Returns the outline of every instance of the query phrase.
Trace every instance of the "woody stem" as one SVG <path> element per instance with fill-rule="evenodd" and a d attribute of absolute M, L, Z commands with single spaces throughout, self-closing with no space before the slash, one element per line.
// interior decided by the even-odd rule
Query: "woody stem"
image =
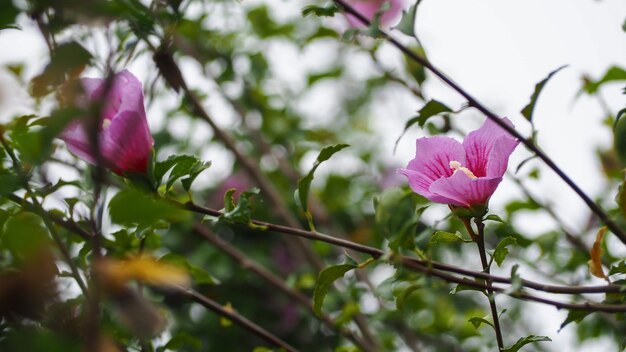
<path fill-rule="evenodd" d="M 467 230 L 476 243 L 478 247 L 483 270 L 486 274 L 490 274 L 490 265 L 487 261 L 484 238 L 484 225 L 480 219 L 475 218 L 475 223 L 477 227 L 477 235 L 473 230 L 469 222 L 465 223 Z M 493 321 L 493 325 L 495 332 L 499 350 L 500 351 L 504 349 L 503 339 L 499 320 L 498 311 L 496 306 L 495 297 L 492 290 L 487 289 L 489 303 Z M 487 279 L 488 286 L 492 284 L 492 280 Z"/>

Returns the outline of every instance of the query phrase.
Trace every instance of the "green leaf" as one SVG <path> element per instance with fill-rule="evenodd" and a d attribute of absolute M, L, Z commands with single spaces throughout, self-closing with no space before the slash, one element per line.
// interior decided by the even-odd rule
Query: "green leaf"
<path fill-rule="evenodd" d="M 411 250 L 415 250 L 415 240 L 418 230 L 425 226 L 420 226 L 420 218 L 422 213 L 426 210 L 428 206 L 420 206 L 420 203 L 424 203 L 425 199 L 416 195 L 412 191 L 399 188 L 392 188 L 382 192 L 379 196 L 374 198 L 376 231 L 389 240 L 389 248 L 394 251 L 402 248 Z"/>
<path fill-rule="evenodd" d="M 11 173 L 6 170 L 0 170 L 0 196 L 5 196 L 10 194 L 21 188 L 20 187 L 21 183 L 19 177 Z"/>
<path fill-rule="evenodd" d="M 325 7 L 313 5 L 306 6 L 302 9 L 301 13 L 303 17 L 309 16 L 310 15 L 314 15 L 318 17 L 333 17 L 339 10 L 336 4 L 332 3 Z"/>
<path fill-rule="evenodd" d="M 533 93 L 530 98 L 530 102 L 521 110 L 522 115 L 526 117 L 530 121 L 532 122 L 533 114 L 534 109 L 538 98 L 540 93 L 550 78 L 554 75 L 559 71 L 568 66 L 564 65 L 549 73 L 547 77 L 535 85 L 535 89 Z"/>
<path fill-rule="evenodd" d="M 445 112 L 452 112 L 452 110 L 444 104 L 434 99 L 429 101 L 418 111 L 418 115 L 412 118 L 405 123 L 405 126 L 403 131 L 396 141 L 394 147 L 394 153 L 396 149 L 399 142 L 405 134 L 408 129 L 413 125 L 417 123 L 420 128 L 424 126 L 427 120 L 432 117 Z"/>
<path fill-rule="evenodd" d="M 463 238 L 460 232 L 452 233 L 444 231 L 436 231 L 430 239 L 429 245 L 433 245 L 446 244 L 460 242 L 472 242 Z"/>
<path fill-rule="evenodd" d="M 122 190 L 115 195 L 111 200 L 109 204 L 109 211 L 112 221 L 118 224 L 127 225 L 153 226 L 162 221 L 173 222 L 180 222 L 189 218 L 189 213 L 181 209 L 164 199 L 134 190 Z"/>
<path fill-rule="evenodd" d="M 264 229 L 259 226 L 255 225 L 251 222 L 252 216 L 251 198 L 258 195 L 260 191 L 257 187 L 241 193 L 238 201 L 236 205 L 234 205 L 233 195 L 234 193 L 234 189 L 228 190 L 225 195 L 225 207 L 226 211 L 222 217 L 227 220 L 245 224 L 253 228 Z"/>
<path fill-rule="evenodd" d="M 609 270 L 609 276 L 619 274 L 626 274 L 626 261 L 622 260 L 616 265 L 612 265 L 610 269 Z"/>
<path fill-rule="evenodd" d="M 502 352 L 516 352 L 518 351 L 524 346 L 531 343 L 550 341 L 552 341 L 549 337 L 543 336 L 530 335 L 519 339 L 514 345 L 506 349 L 502 350 Z"/>
<path fill-rule="evenodd" d="M 473 317 L 468 320 L 477 330 L 482 324 L 485 324 L 490 326 L 493 328 L 494 328 L 493 324 L 484 318 L 482 317 Z"/>
<path fill-rule="evenodd" d="M 159 352 L 163 352 L 169 350 L 173 351 L 177 351 L 186 350 L 190 348 L 195 350 L 199 350 L 202 348 L 202 344 L 201 340 L 195 337 L 188 333 L 184 332 L 179 332 L 173 337 L 162 347 L 158 349 Z"/>
<path fill-rule="evenodd" d="M 498 266 L 501 266 L 502 263 L 506 257 L 509 253 L 508 249 L 505 247 L 512 245 L 517 245 L 517 240 L 513 237 L 509 237 L 511 236 L 505 238 L 497 245 L 495 250 L 493 254 L 493 257 Z"/>
<path fill-rule="evenodd" d="M 200 285 L 205 284 L 212 285 L 216 285 L 220 283 L 218 279 L 213 276 L 207 271 L 201 268 L 190 263 L 187 258 L 173 253 L 168 253 L 159 259 L 159 260 L 176 266 L 185 268 L 187 272 L 192 278 L 194 284 Z"/>
<path fill-rule="evenodd" d="M 308 199 L 311 182 L 313 181 L 315 172 L 321 163 L 328 160 L 336 153 L 350 145 L 344 144 L 336 144 L 338 145 L 329 146 L 322 149 L 308 174 L 298 181 L 298 189 L 296 194 L 300 205 L 306 216 L 310 227 L 313 231 L 314 228 L 312 216 L 308 209 Z"/>
<path fill-rule="evenodd" d="M 38 215 L 28 212 L 21 212 L 9 217 L 4 224 L 1 238 L 2 247 L 9 249 L 14 256 L 21 259 L 37 254 L 44 246 L 48 244 L 49 240 L 48 230 L 45 228 L 41 219 Z"/>
<path fill-rule="evenodd" d="M 626 107 L 618 112 L 616 117 L 616 121 L 613 128 L 614 140 L 614 149 L 622 166 L 626 166 L 626 118 L 622 118 L 626 115 Z"/>
<path fill-rule="evenodd" d="M 421 1 L 418 1 L 410 7 L 408 11 L 404 11 L 401 19 L 398 25 L 394 28 L 407 35 L 415 38 L 417 37 L 415 31 L 415 25 L 417 9 Z"/>
<path fill-rule="evenodd" d="M 570 310 L 568 313 L 566 320 L 560 325 L 559 332 L 566 326 L 572 322 L 579 323 L 586 317 L 593 312 L 589 311 L 575 310 Z"/>
<path fill-rule="evenodd" d="M 14 23 L 16 17 L 20 12 L 13 4 L 12 0 L 0 0 L 0 9 L 2 9 L 0 12 L 0 30 L 7 29 L 18 29 L 20 28 L 16 25 Z"/>
<path fill-rule="evenodd" d="M 210 167 L 211 163 L 202 161 L 191 155 L 174 155 L 167 158 L 166 160 L 156 163 L 154 169 L 154 178 L 159 185 L 166 173 L 171 170 L 168 179 L 166 183 L 165 192 L 169 191 L 177 179 L 180 179 L 184 189 L 189 192 L 191 185 L 200 173 Z"/>
<path fill-rule="evenodd" d="M 43 73 L 33 78 L 31 85 L 32 94 L 36 97 L 42 97 L 56 90 L 58 86 L 65 82 L 67 76 L 77 76 L 91 62 L 93 57 L 90 52 L 77 42 L 73 41 L 59 45 L 54 49 L 54 53 L 50 62 L 45 68 Z"/>
<path fill-rule="evenodd" d="M 323 304 L 325 298 L 331 285 L 338 279 L 342 278 L 347 272 L 358 267 L 353 264 L 341 264 L 328 267 L 321 271 L 316 282 L 313 295 L 313 311 L 317 316 L 321 316 L 321 311 Z"/>
<path fill-rule="evenodd" d="M 482 220 L 488 220 L 502 223 L 506 223 L 505 221 L 501 219 L 498 215 L 492 214 L 488 215 Z"/>
<path fill-rule="evenodd" d="M 589 79 L 585 79 L 585 83 L 582 88 L 582 92 L 583 91 L 590 95 L 596 93 L 600 87 L 606 83 L 622 81 L 626 81 L 626 70 L 617 66 L 613 66 L 608 69 L 600 80 L 596 81 Z"/>

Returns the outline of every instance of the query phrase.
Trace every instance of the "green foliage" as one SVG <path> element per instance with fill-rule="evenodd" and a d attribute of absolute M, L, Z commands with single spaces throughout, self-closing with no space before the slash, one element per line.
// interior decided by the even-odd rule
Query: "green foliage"
<path fill-rule="evenodd" d="M 189 218 L 189 214 L 168 201 L 159 197 L 133 190 L 124 190 L 119 192 L 113 197 L 109 203 L 109 213 L 113 222 L 123 225 L 137 225 L 141 227 L 153 227 L 164 221 L 173 222 L 183 221 Z"/>
<path fill-rule="evenodd" d="M 417 1 L 415 4 L 411 5 L 407 11 L 403 11 L 403 14 L 401 20 L 398 24 L 394 29 L 396 29 L 405 34 L 412 37 L 417 38 L 415 31 L 415 24 L 417 11 L 417 7 L 419 6 L 420 1 Z"/>
<path fill-rule="evenodd" d="M 521 110 L 521 114 L 527 118 L 532 123 L 534 109 L 539 95 L 546 84 L 555 74 L 566 67 L 567 67 L 567 64 L 556 69 L 548 74 L 543 80 L 539 82 L 535 85 L 535 89 L 530 98 L 530 102 Z"/>
<path fill-rule="evenodd" d="M 493 253 L 493 258 L 499 267 L 501 265 L 506 257 L 509 253 L 507 246 L 516 245 L 517 245 L 517 240 L 513 237 L 507 237 L 501 241 L 500 242 L 495 249 Z"/>
<path fill-rule="evenodd" d="M 155 164 L 154 171 L 154 178 L 159 185 L 166 173 L 171 170 L 165 185 L 165 193 L 169 192 L 175 182 L 179 179 L 181 179 L 181 183 L 185 191 L 189 191 L 192 184 L 199 174 L 210 167 L 211 163 L 202 161 L 194 156 L 188 155 L 173 155 L 164 160 Z"/>
<path fill-rule="evenodd" d="M 42 223 L 41 218 L 33 213 L 25 212 L 21 212 L 9 217 L 4 223 L 1 236 L 2 246 L 10 251 L 14 257 L 22 260 L 33 256 L 46 247 L 49 238 L 48 231 Z"/>
<path fill-rule="evenodd" d="M 325 7 L 313 5 L 309 5 L 304 7 L 301 12 L 302 16 L 305 17 L 311 15 L 322 17 L 333 17 L 340 10 L 335 3 L 331 3 Z"/>
<path fill-rule="evenodd" d="M 591 95 L 596 93 L 604 84 L 609 83 L 622 81 L 626 81 L 626 70 L 618 66 L 611 66 L 599 80 L 595 81 L 587 78 L 581 90 Z"/>
<path fill-rule="evenodd" d="M 329 146 L 322 149 L 319 154 L 310 171 L 305 176 L 298 180 L 298 189 L 296 194 L 296 198 L 308 221 L 310 229 L 314 229 L 314 227 L 312 215 L 308 209 L 308 198 L 311 184 L 314 178 L 314 174 L 318 167 L 325 161 L 329 160 L 334 154 L 347 147 L 350 145 L 345 144 L 336 144 L 338 145 Z"/>
<path fill-rule="evenodd" d="M 42 73 L 34 78 L 31 83 L 32 94 L 36 97 L 42 97 L 54 91 L 69 77 L 75 77 L 82 72 L 87 65 L 91 62 L 93 58 L 92 54 L 81 45 L 74 41 L 61 44 L 54 49 L 54 54 L 51 60 Z"/>
<path fill-rule="evenodd" d="M 444 231 L 436 231 L 431 238 L 429 242 L 430 245 L 447 244 L 461 242 L 473 242 L 470 240 L 465 240 L 460 232 L 452 233 Z"/>
<path fill-rule="evenodd" d="M 323 304 L 325 298 L 331 285 L 337 280 L 341 278 L 349 271 L 357 268 L 359 266 L 355 264 L 339 264 L 341 265 L 336 265 L 326 268 L 320 272 L 315 285 L 313 296 L 313 311 L 317 316 L 321 316 L 322 312 L 321 311 Z"/>
<path fill-rule="evenodd" d="M 622 117 L 626 112 L 626 108 L 620 111 L 617 115 L 613 130 L 614 136 L 614 149 L 622 166 L 626 165 L 626 119 Z"/>
<path fill-rule="evenodd" d="M 0 30 L 9 29 L 19 29 L 19 27 L 14 24 L 15 18 L 20 12 L 17 8 L 13 5 L 12 0 L 0 0 L 0 7 L 3 11 L 0 11 Z"/>
<path fill-rule="evenodd" d="M 415 241 L 417 233 L 423 226 L 420 223 L 421 214 L 429 207 L 425 206 L 417 207 L 424 201 L 416 196 L 410 191 L 398 188 L 393 188 L 384 192 L 374 199 L 375 217 L 377 231 L 385 238 L 389 239 L 389 248 L 395 251 L 401 248 L 409 249 L 411 250 L 415 248 Z"/>
<path fill-rule="evenodd" d="M 397 139 L 395 143 L 394 150 L 397 146 L 399 142 L 409 128 L 416 123 L 417 123 L 420 128 L 424 127 L 424 126 L 428 119 L 439 114 L 447 112 L 452 112 L 452 110 L 448 107 L 442 103 L 436 100 L 430 100 L 418 111 L 418 115 L 412 118 L 405 123 L 404 129 L 402 133 Z"/>
<path fill-rule="evenodd" d="M 540 336 L 531 335 L 521 338 L 512 346 L 503 350 L 503 352 L 516 352 L 518 351 L 523 347 L 528 344 L 540 342 L 553 341 L 548 337 L 544 336 Z"/>

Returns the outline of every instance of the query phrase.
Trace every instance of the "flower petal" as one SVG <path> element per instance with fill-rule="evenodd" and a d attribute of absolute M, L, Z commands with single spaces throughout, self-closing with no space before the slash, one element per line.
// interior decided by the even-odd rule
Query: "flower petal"
<path fill-rule="evenodd" d="M 437 180 L 430 185 L 429 190 L 432 194 L 453 200 L 445 203 L 463 207 L 468 207 L 479 204 L 485 204 L 496 190 L 498 185 L 502 181 L 502 177 L 490 178 L 486 177 L 475 179 L 470 178 L 464 173 L 458 172 L 450 177 Z"/>
<path fill-rule="evenodd" d="M 101 151 L 106 160 L 110 163 L 112 168 L 116 173 L 125 172 L 145 172 L 147 168 L 152 146 L 154 143 L 147 124 L 146 117 L 137 111 L 124 111 L 113 117 L 110 126 L 101 132 Z"/>
<path fill-rule="evenodd" d="M 381 24 L 384 26 L 390 26 L 398 18 L 404 7 L 404 0 L 353 0 L 349 2 L 355 10 L 360 13 L 368 19 L 372 20 L 377 12 L 386 1 L 390 2 L 390 8 L 384 12 L 381 18 Z M 359 28 L 366 27 L 363 23 L 355 17 L 351 15 L 345 15 L 351 27 Z"/>
<path fill-rule="evenodd" d="M 510 155 L 519 143 L 519 141 L 510 135 L 493 121 L 487 119 L 480 128 L 469 133 L 464 140 L 463 143 L 467 157 L 467 167 L 478 177 L 501 177 L 506 170 L 508 159 Z M 509 118 L 503 118 L 503 121 L 509 126 L 514 127 Z"/>
<path fill-rule="evenodd" d="M 88 137 L 80 121 L 73 121 L 59 136 L 66 144 L 71 153 L 91 164 L 95 164 L 95 159 L 91 151 L 91 148 Z"/>

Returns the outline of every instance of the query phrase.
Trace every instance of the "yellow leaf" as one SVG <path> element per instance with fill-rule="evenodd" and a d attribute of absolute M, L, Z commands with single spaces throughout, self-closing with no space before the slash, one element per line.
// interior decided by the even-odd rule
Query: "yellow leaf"
<path fill-rule="evenodd" d="M 590 254 L 591 258 L 588 262 L 590 273 L 594 276 L 599 278 L 608 279 L 603 270 L 601 258 L 603 253 L 602 244 L 603 238 L 607 230 L 606 226 L 602 226 L 597 232 L 595 241 L 591 250 L 590 249 Z"/>
<path fill-rule="evenodd" d="M 185 270 L 179 267 L 159 262 L 153 258 L 146 256 L 139 256 L 125 260 L 118 260 L 107 258 L 103 259 L 98 265 L 98 271 L 107 286 L 114 289 L 122 287 L 127 282 L 133 280 L 153 285 L 164 286 L 187 286 L 191 283 L 189 276 Z"/>
<path fill-rule="evenodd" d="M 221 318 L 220 316 L 220 324 L 221 326 L 226 328 L 231 326 L 232 325 L 232 321 L 227 318 L 222 316 Z M 223 306 L 224 310 L 225 310 L 232 313 L 234 312 L 234 308 L 232 306 L 230 302 L 228 302 Z"/>

